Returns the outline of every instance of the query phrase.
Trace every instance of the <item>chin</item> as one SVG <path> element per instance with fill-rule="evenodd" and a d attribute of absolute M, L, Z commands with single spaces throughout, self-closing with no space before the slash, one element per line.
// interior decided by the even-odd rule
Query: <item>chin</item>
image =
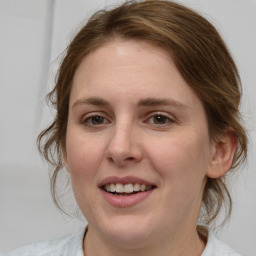
<path fill-rule="evenodd" d="M 152 240 L 153 230 L 152 221 L 151 224 L 147 221 L 140 218 L 137 218 L 133 216 L 116 216 L 112 221 L 108 220 L 106 224 L 101 226 L 102 228 L 104 225 L 104 230 L 102 230 L 106 238 L 119 245 L 120 246 L 130 248 L 130 249 L 135 248 L 143 247 L 148 241 Z"/>

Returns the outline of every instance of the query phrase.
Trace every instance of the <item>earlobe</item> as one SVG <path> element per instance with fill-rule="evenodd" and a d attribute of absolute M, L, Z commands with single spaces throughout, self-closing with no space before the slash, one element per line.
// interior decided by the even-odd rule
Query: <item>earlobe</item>
<path fill-rule="evenodd" d="M 234 156 L 237 146 L 237 138 L 234 133 L 231 129 L 228 129 L 224 135 L 215 143 L 213 152 L 211 162 L 207 171 L 206 175 L 210 178 L 219 178 L 226 174 L 229 170 L 231 168 Z"/>

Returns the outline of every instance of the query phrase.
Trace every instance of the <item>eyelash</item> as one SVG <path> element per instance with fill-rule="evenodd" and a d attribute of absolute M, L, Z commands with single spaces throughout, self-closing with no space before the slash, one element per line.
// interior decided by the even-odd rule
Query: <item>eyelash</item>
<path fill-rule="evenodd" d="M 149 123 L 153 125 L 160 126 L 165 126 L 169 124 L 167 123 L 173 123 L 174 121 L 171 117 L 166 114 L 160 113 L 154 113 L 154 114 L 150 116 L 151 117 L 147 119 L 146 122 L 147 123 Z M 156 118 L 159 117 L 165 120 L 161 120 L 164 122 L 157 123 L 153 122 L 157 120 L 154 119 Z M 161 121 L 160 119 L 159 121 Z"/>
<path fill-rule="evenodd" d="M 152 125 L 159 126 L 165 126 L 169 124 L 174 122 L 174 120 L 166 114 L 158 113 L 153 113 L 155 114 L 151 114 L 149 118 L 144 121 L 144 123 L 148 123 Z M 85 119 L 81 122 L 87 126 L 101 126 L 109 123 L 112 121 L 110 121 L 102 115 L 100 114 L 95 114 L 85 118 Z M 160 121 L 160 123 L 155 123 L 156 119 L 154 118 L 158 118 L 160 117 L 161 119 L 157 121 Z M 102 121 L 98 124 L 93 123 L 99 121 L 100 121 L 100 120 Z M 95 118 L 101 119 L 99 120 L 95 120 Z"/>
<path fill-rule="evenodd" d="M 100 126 L 110 122 L 111 121 L 107 121 L 109 120 L 103 116 L 99 114 L 94 114 L 96 115 L 92 115 L 86 118 L 82 121 L 82 123 L 88 126 Z M 102 118 L 100 119 L 104 121 L 103 122 L 99 124 L 95 124 L 93 123 L 94 118 Z"/>

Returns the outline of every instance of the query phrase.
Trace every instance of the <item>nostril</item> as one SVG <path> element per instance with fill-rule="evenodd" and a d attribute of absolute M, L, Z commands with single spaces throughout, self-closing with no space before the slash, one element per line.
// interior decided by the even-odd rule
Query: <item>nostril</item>
<path fill-rule="evenodd" d="M 134 157 L 129 157 L 125 160 L 134 160 Z"/>
<path fill-rule="evenodd" d="M 122 165 L 134 162 L 137 162 L 141 160 L 142 158 L 142 154 L 141 149 L 136 146 L 128 147 L 123 147 L 120 145 L 118 145 L 118 147 L 112 144 L 110 148 L 110 145 L 106 150 L 105 156 L 108 160 L 109 162 L 119 164 L 117 165 Z"/>

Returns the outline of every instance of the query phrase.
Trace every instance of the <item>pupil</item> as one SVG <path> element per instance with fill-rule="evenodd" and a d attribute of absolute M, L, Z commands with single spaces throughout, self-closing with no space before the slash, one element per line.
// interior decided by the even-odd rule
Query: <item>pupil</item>
<path fill-rule="evenodd" d="M 154 122 L 160 124 L 164 124 L 166 121 L 166 117 L 159 115 L 154 117 Z"/>
<path fill-rule="evenodd" d="M 102 124 L 103 122 L 103 117 L 99 116 L 94 116 L 96 117 L 92 117 L 92 123 L 96 125 Z"/>

